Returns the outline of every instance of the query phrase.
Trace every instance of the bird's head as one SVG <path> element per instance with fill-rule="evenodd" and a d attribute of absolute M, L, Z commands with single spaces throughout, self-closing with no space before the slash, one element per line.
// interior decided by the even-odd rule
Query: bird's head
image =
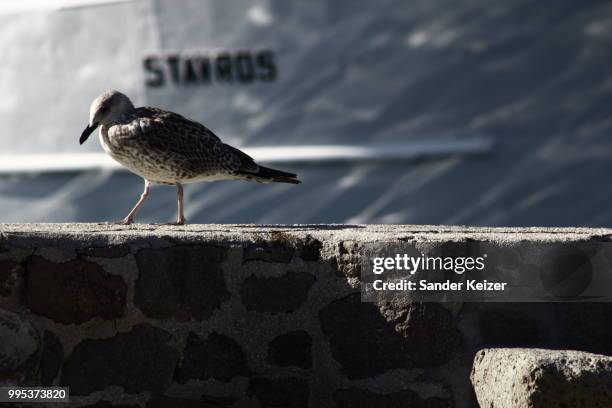
<path fill-rule="evenodd" d="M 114 90 L 110 90 L 97 97 L 92 103 L 90 107 L 90 113 L 88 126 L 84 130 L 79 140 L 82 145 L 99 125 L 107 125 L 117 121 L 121 117 L 135 108 L 128 97 L 122 93 Z"/>

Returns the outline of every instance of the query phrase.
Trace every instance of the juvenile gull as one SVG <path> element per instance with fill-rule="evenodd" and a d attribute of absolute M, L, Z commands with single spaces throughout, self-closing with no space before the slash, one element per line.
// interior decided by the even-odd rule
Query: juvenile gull
<path fill-rule="evenodd" d="M 115 160 L 144 179 L 144 190 L 139 200 L 127 216 L 118 223 L 128 225 L 132 223 L 136 214 L 149 195 L 151 184 L 156 183 L 176 185 L 178 194 L 178 218 L 176 224 L 182 226 L 185 222 L 183 207 L 183 184 L 204 181 L 211 181 L 231 179 L 256 181 L 261 183 L 276 182 L 299 184 L 295 174 L 269 168 L 257 164 L 254 159 L 238 149 L 224 143 L 211 131 L 203 125 L 175 113 L 152 107 L 135 107 L 127 96 L 117 91 L 108 91 L 97 97 L 91 104 L 89 122 L 79 140 L 80 144 L 84 143 L 96 128 L 100 127 L 99 137 L 102 148 Z"/>

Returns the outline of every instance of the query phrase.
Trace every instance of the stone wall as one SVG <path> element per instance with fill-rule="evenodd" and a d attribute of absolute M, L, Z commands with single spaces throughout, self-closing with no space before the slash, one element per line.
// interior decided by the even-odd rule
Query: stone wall
<path fill-rule="evenodd" d="M 574 229 L 497 229 L 446 227 L 315 225 L 279 226 L 243 225 L 197 225 L 178 227 L 140 225 L 127 227 L 88 224 L 0 225 L 0 383 L 70 387 L 71 406 L 104 407 L 222 407 L 476 407 L 469 375 L 476 351 L 486 347 L 542 347 L 580 350 L 612 355 L 612 308 L 610 303 L 403 303 L 385 304 L 361 303 L 359 289 L 360 247 L 367 242 L 429 242 L 433 247 L 469 241 L 486 241 L 491 246 L 534 246 L 552 243 L 590 245 L 610 240 L 612 230 Z"/>

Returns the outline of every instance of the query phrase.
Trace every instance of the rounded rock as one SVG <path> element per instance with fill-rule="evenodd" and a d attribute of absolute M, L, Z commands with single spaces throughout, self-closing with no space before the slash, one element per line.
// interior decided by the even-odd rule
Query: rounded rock
<path fill-rule="evenodd" d="M 0 339 L 3 339 L 0 343 L 0 373 L 4 373 L 17 371 L 25 366 L 38 351 L 40 344 L 40 338 L 37 332 L 30 322 L 24 319 L 17 314 L 4 310 L 0 310 Z"/>

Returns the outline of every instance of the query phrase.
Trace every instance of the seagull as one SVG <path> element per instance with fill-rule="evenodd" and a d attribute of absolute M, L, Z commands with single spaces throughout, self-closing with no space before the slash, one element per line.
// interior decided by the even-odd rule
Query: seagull
<path fill-rule="evenodd" d="M 176 113 L 152 107 L 135 107 L 129 98 L 121 92 L 111 90 L 100 95 L 90 104 L 89 123 L 78 140 L 81 145 L 86 141 L 96 128 L 100 127 L 99 140 L 106 153 L 126 168 L 144 179 L 144 190 L 137 203 L 125 218 L 116 223 L 126 225 L 132 224 L 137 213 L 149 196 L 151 184 L 176 185 L 178 196 L 178 217 L 175 225 L 184 225 L 186 221 L 184 216 L 183 185 L 189 183 L 232 179 L 254 181 L 262 183 L 278 182 L 282 183 L 299 184 L 296 174 L 286 172 L 262 166 L 256 163 L 253 158 L 236 148 L 224 143 L 210 130 L 202 124 L 184 117 Z"/>

